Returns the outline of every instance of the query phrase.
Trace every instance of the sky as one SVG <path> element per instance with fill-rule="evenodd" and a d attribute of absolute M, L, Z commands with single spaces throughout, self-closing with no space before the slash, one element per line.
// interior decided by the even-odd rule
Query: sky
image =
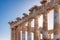
<path fill-rule="evenodd" d="M 40 5 L 40 0 L 0 0 L 0 40 L 10 40 L 10 27 L 8 23 L 10 21 L 15 21 L 17 17 L 21 17 L 23 13 L 29 13 L 29 11 L 28 10 L 35 5 L 39 5 L 38 6 Z M 53 25 L 53 10 L 51 11 L 50 12 L 48 15 L 49 22 L 48 20 L 49 23 L 48 26 L 50 29 L 54 27 L 52 27 Z M 41 23 L 41 25 L 42 25 L 42 24 Z"/>

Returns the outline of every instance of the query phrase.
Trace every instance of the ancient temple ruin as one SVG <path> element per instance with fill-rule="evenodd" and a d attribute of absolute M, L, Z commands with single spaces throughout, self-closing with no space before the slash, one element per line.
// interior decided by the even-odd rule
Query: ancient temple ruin
<path fill-rule="evenodd" d="M 35 34 L 34 35 L 34 40 L 55 40 L 60 40 L 60 15 L 59 11 L 60 5 L 60 0 L 43 0 L 39 3 L 41 3 L 41 6 L 38 6 L 36 5 L 30 9 L 29 10 L 30 13 L 26 14 L 27 13 L 23 13 L 23 17 L 21 19 L 20 17 L 16 18 L 16 21 L 9 22 L 11 29 L 11 40 L 21 40 L 21 36 L 19 35 L 21 35 L 20 32 L 21 30 L 22 32 L 22 40 L 25 40 L 25 33 L 27 30 L 27 40 L 31 40 L 31 33 Z M 53 8 L 54 12 L 54 29 L 52 30 L 48 30 L 48 23 L 47 20 L 48 22 L 47 15 Z M 38 24 L 38 20 L 39 16 L 40 16 L 43 15 L 43 28 L 39 27 Z M 31 26 L 31 22 L 34 18 L 34 27 Z M 51 39 L 51 35 L 53 32 L 53 39 Z M 26 23 L 28 23 L 28 26 L 25 26 Z M 41 33 L 42 35 L 42 39 L 41 38 Z M 29 15 L 28 16 L 28 14 L 29 14 Z"/>

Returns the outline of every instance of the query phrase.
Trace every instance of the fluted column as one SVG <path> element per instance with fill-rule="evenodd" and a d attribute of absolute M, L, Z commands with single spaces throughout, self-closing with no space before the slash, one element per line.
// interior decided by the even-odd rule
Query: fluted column
<path fill-rule="evenodd" d="M 59 7 L 57 6 L 55 6 L 54 11 L 54 40 L 60 40 L 60 18 Z"/>
<path fill-rule="evenodd" d="M 16 30 L 16 40 L 21 40 L 20 37 L 20 31 L 18 27 Z"/>
<path fill-rule="evenodd" d="M 22 28 L 22 40 L 25 40 L 25 30 L 24 32 L 25 23 L 23 23 Z"/>
<path fill-rule="evenodd" d="M 11 40 L 15 40 L 15 28 L 11 28 Z"/>
<path fill-rule="evenodd" d="M 27 29 L 28 31 L 27 36 L 27 40 L 31 40 L 31 20 L 28 20 L 28 25 Z"/>
<path fill-rule="evenodd" d="M 34 20 L 34 40 L 40 40 L 41 39 L 40 36 L 40 32 L 38 24 L 38 17 L 35 17 Z"/>
<path fill-rule="evenodd" d="M 22 31 L 22 40 L 25 40 L 25 32 Z"/>
<path fill-rule="evenodd" d="M 48 24 L 47 17 L 47 13 L 44 13 L 43 16 L 43 38 L 44 40 L 48 40 Z"/>

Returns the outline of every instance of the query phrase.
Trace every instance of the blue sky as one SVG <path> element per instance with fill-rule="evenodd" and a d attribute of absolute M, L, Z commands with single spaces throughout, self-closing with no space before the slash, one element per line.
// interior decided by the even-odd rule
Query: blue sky
<path fill-rule="evenodd" d="M 39 5 L 40 0 L 0 0 L 0 40 L 10 40 L 10 27 L 8 23 L 10 21 L 15 20 L 16 17 L 18 17 L 22 16 L 22 13 L 27 13 L 30 8 L 34 5 L 37 4 L 35 5 Z"/>
<path fill-rule="evenodd" d="M 35 5 L 40 5 L 40 0 L 0 0 L 0 40 L 10 40 L 10 27 L 8 23 L 10 21 L 14 20 L 18 17 L 21 17 L 23 13 L 28 13 L 29 11 L 28 10 Z M 51 12 L 49 16 L 51 22 L 49 23 L 53 22 L 52 19 L 53 18 L 50 18 L 54 16 L 53 15 Z M 51 23 L 50 26 L 52 25 Z M 50 16 L 51 16 L 51 17 L 50 17 Z"/>

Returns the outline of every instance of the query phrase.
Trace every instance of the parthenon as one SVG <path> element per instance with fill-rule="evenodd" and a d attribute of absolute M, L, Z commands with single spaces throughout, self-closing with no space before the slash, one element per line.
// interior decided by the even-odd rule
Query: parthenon
<path fill-rule="evenodd" d="M 38 6 L 36 5 L 35 6 L 29 9 L 29 13 L 27 14 L 26 13 L 23 13 L 23 17 L 22 18 L 18 17 L 16 18 L 16 21 L 7 22 L 10 24 L 10 28 L 11 28 L 11 40 L 21 40 L 22 37 L 22 40 L 25 40 L 25 33 L 27 31 L 27 40 L 31 40 L 31 33 L 33 33 L 34 34 L 34 40 L 60 40 L 60 13 L 59 13 L 59 8 L 60 8 L 60 0 L 41 0 L 40 4 L 41 3 L 41 6 Z M 47 14 L 53 9 L 54 10 L 54 27 L 53 30 L 48 30 L 48 19 L 47 18 Z M 38 18 L 39 18 L 39 16 L 43 15 L 43 27 L 42 28 L 38 26 Z M 34 19 L 34 27 L 31 26 L 31 22 L 32 22 L 32 20 Z M 53 39 L 51 39 L 51 34 L 53 33 Z M 27 22 L 28 23 L 28 26 L 25 26 Z M 22 31 L 22 36 L 21 36 L 20 31 Z M 42 34 L 42 39 L 41 39 L 41 34 Z M 30 14 L 28 15 L 28 14 Z"/>

